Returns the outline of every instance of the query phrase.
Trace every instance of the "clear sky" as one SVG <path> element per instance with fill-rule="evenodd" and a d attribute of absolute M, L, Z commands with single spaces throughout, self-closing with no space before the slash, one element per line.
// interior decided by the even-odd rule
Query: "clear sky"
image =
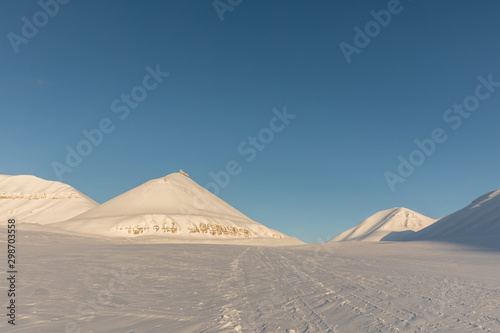
<path fill-rule="evenodd" d="M 134 1 L 58 0 L 26 1 L 3 1 L 0 13 L 0 108 L 1 112 L 0 169 L 1 174 L 31 174 L 51 181 L 61 179 L 99 202 L 105 201 L 148 180 L 183 169 L 202 186 L 214 181 L 210 175 L 230 167 L 229 185 L 219 188 L 219 196 L 254 220 L 307 242 L 329 239 L 378 211 L 403 206 L 437 219 L 463 207 L 480 195 L 500 187 L 500 86 L 500 9 L 500 2 L 463 0 L 345 1 L 270 1 L 228 0 L 214 1 Z M 88 156 L 66 161 L 67 147 Z M 399 155 L 417 165 L 400 167 Z M 81 132 L 86 130 L 94 134 L 94 146 Z M 427 144 L 418 149 L 415 139 Z M 392 189 L 386 179 L 389 171 Z"/>

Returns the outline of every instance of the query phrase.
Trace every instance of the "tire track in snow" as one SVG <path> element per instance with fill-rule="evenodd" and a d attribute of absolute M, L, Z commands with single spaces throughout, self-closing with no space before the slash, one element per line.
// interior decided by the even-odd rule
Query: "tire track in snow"
<path fill-rule="evenodd" d="M 280 250 L 273 248 L 260 248 L 258 254 L 262 266 L 267 266 L 267 271 L 271 273 L 270 278 L 275 295 L 274 299 L 263 301 L 268 304 L 270 315 L 260 317 L 264 327 L 271 331 L 272 320 L 278 317 L 285 317 L 289 327 L 288 331 L 307 332 L 334 332 L 334 328 L 327 323 L 325 319 L 307 299 L 303 297 L 305 293 L 302 289 L 308 285 L 303 282 L 295 280 L 296 267 L 288 261 L 284 262 L 283 258 L 273 253 Z M 293 288 L 291 280 L 285 278 L 286 272 L 292 272 L 292 280 L 300 283 Z"/>
<path fill-rule="evenodd" d="M 425 307 L 440 300 L 440 277 L 403 271 L 388 270 L 385 266 L 379 268 L 370 264 L 354 262 L 350 259 L 337 258 L 333 261 L 323 262 L 312 270 L 304 269 L 302 262 L 311 256 L 311 252 L 265 247 L 248 247 L 229 264 L 228 276 L 219 282 L 217 289 L 226 302 L 220 307 L 219 316 L 203 332 L 299 332 L 303 333 L 330 332 L 350 332 L 352 326 L 364 332 L 412 332 L 454 329 L 464 332 L 474 331 L 487 332 L 497 332 L 500 322 L 493 312 L 467 313 L 467 308 L 498 308 L 499 303 L 495 296 L 487 297 L 492 289 L 464 284 L 466 292 L 462 301 L 471 302 L 470 306 L 455 302 L 448 304 L 446 309 L 437 313 L 435 322 L 414 320 L 425 312 Z M 480 293 L 482 304 L 472 298 Z M 406 303 L 398 304 L 401 299 Z"/>
<path fill-rule="evenodd" d="M 485 308 L 476 304 L 478 294 L 485 300 L 489 299 L 488 305 L 492 308 L 499 308 L 499 298 L 488 297 L 488 293 L 492 292 L 491 288 L 480 286 L 474 286 L 466 281 L 461 281 L 460 297 L 456 296 L 456 300 L 446 298 L 443 294 L 443 280 L 432 276 L 409 274 L 404 274 L 390 270 L 372 271 L 368 266 L 366 272 L 361 271 L 357 267 L 357 276 L 344 269 L 334 271 L 341 280 L 342 287 L 348 287 L 347 282 L 351 285 L 353 290 L 342 296 L 349 304 L 357 304 L 356 308 L 367 309 L 371 310 L 375 309 L 385 315 L 380 318 L 386 326 L 388 320 L 397 320 L 394 325 L 389 323 L 389 329 L 399 332 L 407 332 L 449 329 L 453 327 L 464 332 L 471 330 L 489 332 L 500 331 L 499 318 L 483 315 L 478 317 L 475 310 Z M 443 304 L 447 304 L 434 314 L 434 320 L 429 323 L 428 320 L 413 320 L 418 316 L 422 316 L 432 304 Z M 422 310 L 416 313 L 414 307 L 416 299 L 422 291 L 428 296 L 423 305 Z M 406 299 L 406 304 L 414 308 L 405 309 L 402 303 L 391 311 L 389 308 L 391 304 L 390 299 L 396 300 L 403 295 Z M 319 270 L 328 277 L 332 274 L 331 266 L 320 266 Z M 325 284 L 332 283 L 332 279 L 322 279 Z M 419 284 L 423 285 L 418 288 L 407 288 Z M 351 288 L 339 288 L 338 293 Z M 376 298 L 377 294 L 386 296 Z M 470 311 L 464 310 L 469 305 Z M 354 269 L 354 265 L 350 264 L 348 266 Z M 478 293 L 479 287 L 484 290 Z M 379 327 L 373 327 L 375 332 Z M 366 304 L 365 306 L 359 304 L 359 302 Z M 374 290 L 380 290 L 376 294 Z M 369 275 L 366 279 L 364 275 Z"/>
<path fill-rule="evenodd" d="M 344 308 L 348 308 L 348 311 L 354 312 L 356 316 L 361 315 L 368 315 L 373 316 L 376 321 L 384 325 L 384 331 L 398 331 L 398 328 L 388 323 L 382 318 L 377 316 L 365 309 L 370 303 L 356 296 L 353 291 L 346 296 L 337 293 L 333 287 L 325 286 L 325 283 L 320 281 L 304 270 L 299 271 L 293 262 L 289 259 L 280 254 L 281 261 L 286 263 L 286 266 L 293 267 L 302 281 L 306 286 L 300 290 L 303 291 L 310 287 L 310 293 L 303 296 L 299 296 L 299 299 L 310 307 L 313 312 L 326 324 L 328 320 L 319 308 L 324 307 L 325 304 L 330 302 Z M 348 297 L 352 297 L 356 298 L 364 304 L 364 306 L 357 306 L 353 304 L 353 300 Z M 384 314 L 391 316 L 393 315 L 379 307 L 372 305 L 375 308 L 380 310 Z M 315 306 L 310 304 L 315 301 L 321 302 Z M 313 300 L 303 300 L 307 297 Z M 328 328 L 333 332 L 334 328 Z M 398 320 L 401 318 L 394 317 Z"/>
<path fill-rule="evenodd" d="M 240 262 L 247 254 L 251 248 L 249 247 L 243 251 L 231 262 L 230 267 L 229 275 L 227 278 L 220 281 L 217 286 L 217 294 L 221 296 L 226 303 L 221 306 L 219 310 L 219 316 L 204 328 L 200 330 L 200 333 L 217 332 L 241 332 L 241 326 L 240 324 L 241 320 L 239 311 L 234 308 L 233 304 L 237 299 L 241 297 L 241 292 L 239 289 L 239 284 L 241 280 L 242 270 L 241 272 Z"/>
<path fill-rule="evenodd" d="M 333 328 L 324 323 L 324 318 L 321 318 L 311 306 L 297 294 L 290 291 L 289 285 L 282 280 L 284 271 L 289 269 L 268 254 L 273 249 L 265 248 L 249 248 L 237 261 L 238 265 L 234 265 L 236 261 L 233 261 L 231 277 L 221 282 L 220 289 L 227 288 L 227 281 L 237 281 L 233 286 L 239 290 L 238 297 L 233 299 L 231 303 L 221 309 L 222 314 L 227 307 L 234 310 L 241 316 L 232 322 L 233 330 L 229 330 L 224 321 L 218 320 L 202 332 L 264 332 L 289 333 L 334 332 Z"/>

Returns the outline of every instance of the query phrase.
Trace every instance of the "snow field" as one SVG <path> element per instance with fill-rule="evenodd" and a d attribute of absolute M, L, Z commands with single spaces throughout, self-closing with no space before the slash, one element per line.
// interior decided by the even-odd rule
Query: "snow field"
<path fill-rule="evenodd" d="M 432 331 L 479 332 L 500 332 L 500 254 L 464 246 L 432 242 L 376 243 L 333 243 L 283 247 L 195 244 L 139 244 L 124 240 L 74 236 L 21 229 L 18 240 L 20 266 L 19 273 L 19 320 L 13 332 L 68 332 L 67 327 L 80 329 L 84 332 L 301 332 L 425 332 Z M 0 330 L 5 330 L 6 322 L 0 321 Z"/>

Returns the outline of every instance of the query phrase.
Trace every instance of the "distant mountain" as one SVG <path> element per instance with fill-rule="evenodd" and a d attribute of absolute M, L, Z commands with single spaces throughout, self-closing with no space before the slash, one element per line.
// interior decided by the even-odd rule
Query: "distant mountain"
<path fill-rule="evenodd" d="M 496 190 L 479 197 L 466 207 L 456 212 L 442 218 L 432 225 L 424 229 L 409 237 L 409 240 L 438 240 L 477 239 L 496 239 L 500 243 L 500 190 Z"/>
<path fill-rule="evenodd" d="M 79 233 L 117 237 L 158 236 L 179 239 L 247 239 L 262 238 L 280 240 L 296 240 L 275 230 L 270 229 L 252 220 L 192 180 L 184 173 L 174 173 L 162 178 L 151 180 L 65 222 L 58 223 L 53 226 L 65 230 Z"/>
<path fill-rule="evenodd" d="M 355 241 L 370 241 L 393 240 L 399 240 L 434 223 L 435 220 L 413 211 L 409 209 L 399 207 L 381 211 L 369 217 L 356 226 L 342 233 L 331 240 L 332 242 Z"/>
<path fill-rule="evenodd" d="M 66 220 L 82 213 L 97 206 L 96 202 L 70 186 L 66 184 L 55 181 L 48 181 L 34 176 L 24 175 L 14 176 L 4 175 L 0 175 L 0 217 L 3 221 L 9 218 L 15 218 L 20 222 L 26 222 L 43 224 L 47 224 Z"/>

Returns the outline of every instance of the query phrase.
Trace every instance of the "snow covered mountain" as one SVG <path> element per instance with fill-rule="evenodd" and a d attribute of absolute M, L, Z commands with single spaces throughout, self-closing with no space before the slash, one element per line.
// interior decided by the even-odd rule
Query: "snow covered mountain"
<path fill-rule="evenodd" d="M 434 223 L 435 220 L 406 208 L 399 207 L 381 211 L 369 217 L 356 226 L 342 233 L 331 240 L 332 242 L 351 241 L 370 241 L 393 240 L 399 240 L 409 233 L 413 233 L 426 227 Z"/>
<path fill-rule="evenodd" d="M 466 207 L 456 212 L 442 218 L 432 225 L 418 232 L 410 237 L 409 240 L 431 240 L 474 239 L 489 239 L 493 238 L 497 240 L 500 238 L 500 190 L 496 190 L 479 197 Z"/>
<path fill-rule="evenodd" d="M 277 231 L 268 228 L 252 220 L 192 180 L 185 173 L 174 173 L 165 177 L 151 180 L 100 205 L 84 213 L 69 220 L 53 225 L 58 228 L 79 233 L 118 237 L 151 236 L 164 236 L 176 239 L 244 239 L 263 238 L 296 240 Z"/>
<path fill-rule="evenodd" d="M 43 224 L 47 224 L 66 220 L 97 206 L 96 202 L 70 186 L 56 181 L 47 181 L 34 176 L 24 175 L 15 176 L 5 175 L 0 175 L 0 217 L 3 221 L 9 218 L 15 218 L 20 222 L 26 222 Z"/>

